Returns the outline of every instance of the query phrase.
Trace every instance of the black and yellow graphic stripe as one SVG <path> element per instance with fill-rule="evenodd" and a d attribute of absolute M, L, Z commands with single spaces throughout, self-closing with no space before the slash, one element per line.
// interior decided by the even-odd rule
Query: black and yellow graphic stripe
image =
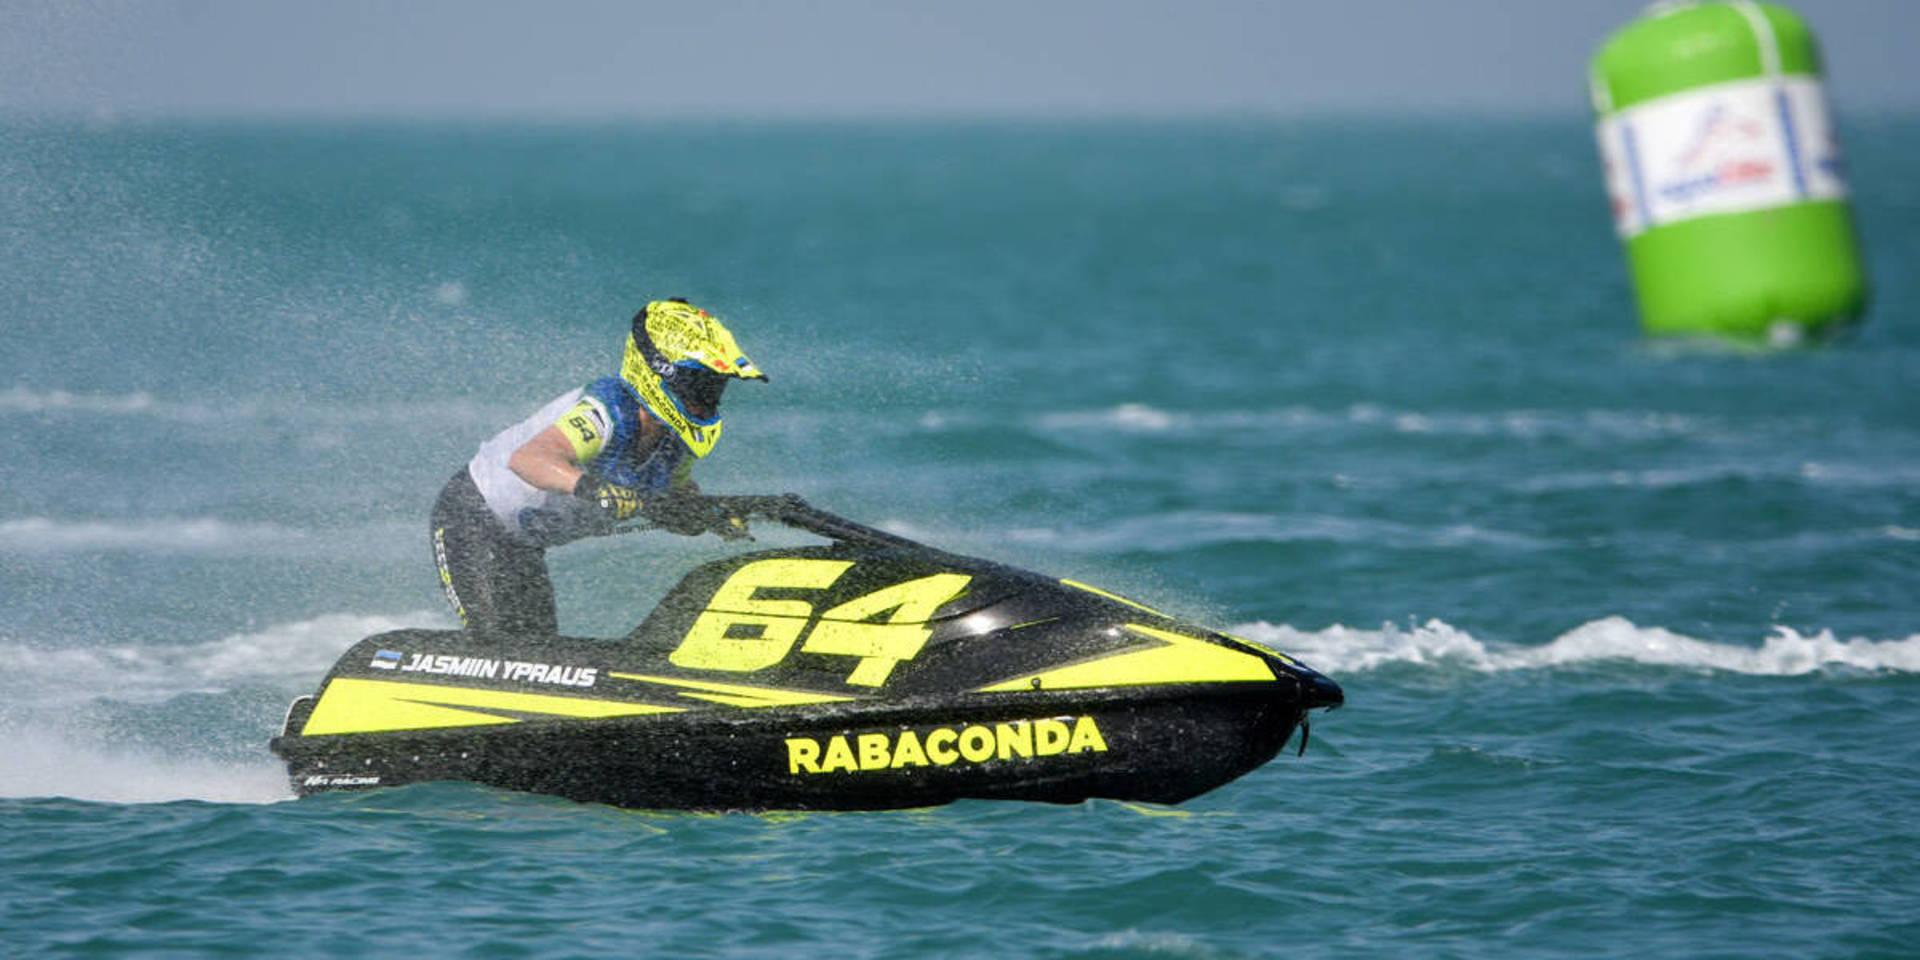
<path fill-rule="evenodd" d="M 858 698 L 807 691 L 713 682 L 687 678 L 612 672 L 609 677 L 635 682 L 669 686 L 679 690 L 681 696 L 740 708 L 755 708 L 847 702 Z"/>
<path fill-rule="evenodd" d="M 360 678 L 337 678 L 327 685 L 301 732 L 310 736 L 512 724 L 527 719 L 601 719 L 685 712 L 690 707 L 628 701 Z M 740 708 L 758 708 L 847 702 L 858 698 L 823 693 L 640 674 L 610 673 L 611 678 L 672 688 L 678 696 Z"/>
<path fill-rule="evenodd" d="M 981 692 L 1013 692 L 1048 689 L 1077 689 L 1187 683 L 1273 682 L 1274 672 L 1260 656 L 1163 629 L 1130 623 L 1125 626 L 1126 631 L 1158 642 L 1149 647 L 1124 650 L 1098 658 L 1031 673 L 979 688 Z"/>
<path fill-rule="evenodd" d="M 643 703 L 345 677 L 333 679 L 326 687 L 301 733 L 310 736 L 510 724 L 527 717 L 594 719 L 680 712 L 684 708 Z"/>

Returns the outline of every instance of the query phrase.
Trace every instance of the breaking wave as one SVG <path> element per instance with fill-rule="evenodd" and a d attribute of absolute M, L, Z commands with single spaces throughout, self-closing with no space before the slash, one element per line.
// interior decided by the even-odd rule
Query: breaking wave
<path fill-rule="evenodd" d="M 1281 543 L 1314 542 L 1359 543 L 1405 548 L 1443 548 L 1477 545 L 1533 550 L 1552 546 L 1551 542 L 1520 534 L 1460 523 L 1429 527 L 1381 520 L 1324 515 L 1279 515 L 1247 512 L 1177 511 L 1126 518 L 1109 524 L 1069 530 L 1036 527 L 1013 529 L 1003 536 L 1015 542 L 1094 553 L 1133 551 L 1165 553 L 1236 543 Z"/>
<path fill-rule="evenodd" d="M 208 517 L 188 517 L 109 520 L 61 520 L 45 517 L 20 517 L 0 521 L 0 554 L 34 554 L 122 553 L 172 555 L 247 555 L 297 553 L 306 556 L 347 554 L 364 557 L 370 544 L 412 546 L 418 534 L 412 525 L 390 523 L 335 530 L 304 529 L 275 524 L 238 522 Z"/>
<path fill-rule="evenodd" d="M 16 385 L 5 391 L 0 391 L 0 412 L 33 414 L 55 412 L 100 413 L 118 414 L 151 413 L 163 409 L 151 394 L 141 391 L 124 394 L 78 394 L 63 390 L 39 392 Z"/>
<path fill-rule="evenodd" d="M 1564 634 L 1544 646 L 1532 647 L 1487 644 L 1438 619 L 1405 629 L 1389 624 L 1373 631 L 1336 625 L 1319 631 L 1303 631 L 1290 626 L 1256 622 L 1234 627 L 1237 634 L 1297 656 L 1319 670 L 1356 672 L 1398 664 L 1463 667 L 1484 672 L 1539 669 L 1609 662 L 1626 662 L 1665 667 L 1767 676 L 1798 676 L 1835 667 L 1920 674 L 1920 633 L 1898 640 L 1838 639 L 1829 630 L 1809 635 L 1778 625 L 1758 648 L 1700 640 L 1658 627 L 1641 627 L 1622 617 L 1614 616 L 1590 622 Z"/>
<path fill-rule="evenodd" d="M 1467 523 L 1416 524 L 1376 518 L 1310 513 L 1261 513 L 1242 511 L 1172 511 L 1075 526 L 971 527 L 927 524 L 892 516 L 877 523 L 882 529 L 926 543 L 987 554 L 1013 544 L 1044 550 L 1097 555 L 1124 553 L 1169 554 L 1241 544 L 1333 543 L 1401 550 L 1458 549 L 1467 548 L 1517 552 L 1554 550 L 1600 542 L 1630 544 L 1637 549 L 1667 553 L 1695 553 L 1701 541 L 1674 536 L 1629 532 L 1573 539 Z M 1893 541 L 1920 542 L 1920 531 L 1898 524 L 1792 533 L 1782 537 L 1738 541 L 1747 550 L 1841 551 Z"/>
<path fill-rule="evenodd" d="M 201 643 L 171 646 L 52 647 L 0 641 L 0 726 L 8 746 L 0 755 L 0 798 L 55 797 L 114 803 L 151 803 L 190 800 L 235 803 L 266 803 L 291 797 L 283 767 L 262 749 L 254 757 L 221 759 L 207 756 L 203 744 L 184 742 L 171 744 L 138 737 L 127 740 L 87 721 L 102 702 L 141 714 L 173 715 L 183 709 L 175 699 L 195 694 L 228 694 L 240 689 L 278 688 L 288 694 L 304 690 L 330 667 L 343 650 L 366 635 L 405 627 L 447 627 L 446 617 L 418 612 L 395 616 L 336 614 L 239 633 Z"/>
<path fill-rule="evenodd" d="M 258 762 L 236 763 L 170 759 L 139 751 L 79 740 L 46 730 L 12 731 L 7 751 L 0 753 L 0 798 L 60 797 L 105 803 L 159 803 L 192 800 L 225 803 L 269 803 L 292 798 L 284 766 L 266 756 Z"/>
<path fill-rule="evenodd" d="M 122 394 L 74 392 L 62 389 L 36 390 L 17 384 L 0 392 L 0 415 L 111 414 L 117 416 L 142 416 L 162 421 L 195 425 L 219 425 L 225 429 L 252 422 L 296 421 L 308 428 L 377 424 L 442 423 L 491 425 L 525 415 L 517 406 L 462 400 L 440 400 L 354 404 L 313 402 L 309 399 L 277 400 L 265 397 L 220 401 L 162 398 L 141 390 Z"/>
<path fill-rule="evenodd" d="M 0 521 L 0 551 L 20 553 L 102 552 L 183 553 L 248 551 L 302 544 L 313 536 L 311 532 L 269 524 L 239 524 L 212 518 L 187 518 L 120 521 L 59 521 L 41 516 Z"/>
<path fill-rule="evenodd" d="M 1355 404 L 1339 410 L 1292 406 L 1268 410 L 1225 410 L 1194 414 L 1130 402 L 1099 410 L 1063 411 L 1040 414 L 1031 421 L 1042 430 L 1152 433 L 1203 428 L 1207 430 L 1275 428 L 1310 429 L 1368 427 L 1394 433 L 1506 437 L 1520 439 L 1546 437 L 1625 439 L 1724 436 L 1738 432 L 1738 425 L 1715 418 L 1650 411 L 1595 410 L 1575 411 L 1520 410 L 1485 412 L 1429 412 L 1392 409 L 1372 404 Z"/>
<path fill-rule="evenodd" d="M 1906 489 L 1920 484 L 1920 469 L 1864 464 L 1780 461 L 1772 464 L 1732 461 L 1676 468 L 1546 474 L 1510 482 L 1511 488 L 1526 493 L 1547 493 L 1615 488 L 1620 489 L 1663 490 L 1705 486 L 1742 481 L 1779 482 L 1789 481 L 1825 487 L 1872 489 Z"/>
<path fill-rule="evenodd" d="M 446 615 L 419 611 L 396 616 L 332 614 L 193 644 L 162 646 L 53 647 L 0 641 L 0 691 L 10 702 L 42 706 L 106 697 L 122 701 L 155 702 L 188 693 L 219 693 L 244 683 L 263 683 L 298 688 L 324 673 L 347 647 L 370 634 L 406 628 L 448 628 Z"/>

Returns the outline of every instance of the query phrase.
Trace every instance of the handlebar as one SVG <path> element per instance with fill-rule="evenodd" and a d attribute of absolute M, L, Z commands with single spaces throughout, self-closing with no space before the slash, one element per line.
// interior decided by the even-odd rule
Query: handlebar
<path fill-rule="evenodd" d="M 758 518 L 775 522 L 834 541 L 874 547 L 929 549 L 923 545 L 903 537 L 844 518 L 813 506 L 797 494 L 788 493 L 777 495 L 713 495 L 700 498 L 731 515 L 747 519 Z M 644 523 L 620 527 L 618 532 L 629 533 L 654 529 L 654 524 Z"/>

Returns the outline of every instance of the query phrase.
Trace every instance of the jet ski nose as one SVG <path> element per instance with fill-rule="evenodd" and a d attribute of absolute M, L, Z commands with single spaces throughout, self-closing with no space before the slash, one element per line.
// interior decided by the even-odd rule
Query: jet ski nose
<path fill-rule="evenodd" d="M 1340 707 L 1344 702 L 1344 693 L 1342 688 L 1330 678 L 1312 671 L 1304 671 L 1300 674 L 1303 705 L 1305 709 L 1327 708 L 1332 709 Z"/>

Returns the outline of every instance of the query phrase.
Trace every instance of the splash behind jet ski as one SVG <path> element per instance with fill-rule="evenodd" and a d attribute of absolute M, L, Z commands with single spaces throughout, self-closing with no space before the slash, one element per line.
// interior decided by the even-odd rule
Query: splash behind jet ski
<path fill-rule="evenodd" d="M 1188 623 L 1092 586 L 941 551 L 822 511 L 791 496 L 724 498 L 734 514 L 776 521 L 827 539 L 827 545 L 758 551 L 709 563 L 694 570 L 622 641 L 408 629 L 368 637 L 343 654 L 314 695 L 296 699 L 271 749 L 285 761 L 298 794 L 458 779 L 626 807 L 705 809 L 867 809 L 929 806 L 969 797 L 1074 802 L 1094 796 L 1175 804 L 1233 780 L 1273 758 L 1313 709 L 1338 707 L 1344 697 L 1337 684 L 1280 652 Z"/>

